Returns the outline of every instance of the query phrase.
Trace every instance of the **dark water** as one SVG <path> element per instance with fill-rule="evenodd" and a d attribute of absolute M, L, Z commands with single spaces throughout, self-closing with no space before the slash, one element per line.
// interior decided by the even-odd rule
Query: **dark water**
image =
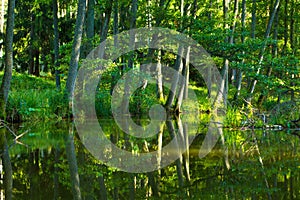
<path fill-rule="evenodd" d="M 27 132 L 15 142 L 11 133 L 6 133 L 6 136 L 12 168 L 12 176 L 13 184 L 12 193 L 13 199 L 74 199 L 138 199 L 300 199 L 300 169 L 299 132 L 293 131 L 268 131 L 264 130 L 248 131 L 235 131 L 223 130 L 223 135 L 210 153 L 201 160 L 198 156 L 200 147 L 205 136 L 205 128 L 200 130 L 188 151 L 181 158 L 170 165 L 160 170 L 148 173 L 127 173 L 105 165 L 90 154 L 81 142 L 72 125 L 64 122 L 58 123 L 37 124 L 33 122 L 19 125 L 13 129 L 18 135 Z M 128 148 L 132 151 L 151 151 L 156 149 L 155 137 L 148 141 L 147 150 L 145 150 L 145 141 L 137 142 L 127 138 L 111 120 L 102 120 L 101 125 L 108 137 L 120 148 Z M 171 140 L 170 130 L 166 126 L 162 126 L 163 134 L 163 146 Z M 6 183 L 3 179 L 3 165 L 3 160 L 1 166 L 1 196 L 4 196 Z M 173 121 L 176 131 L 178 126 Z"/>

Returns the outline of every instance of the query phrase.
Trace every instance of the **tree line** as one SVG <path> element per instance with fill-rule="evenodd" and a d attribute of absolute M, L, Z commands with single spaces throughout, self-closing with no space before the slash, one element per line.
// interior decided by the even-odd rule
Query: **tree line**
<path fill-rule="evenodd" d="M 299 14 L 297 10 L 300 5 L 296 0 L 272 0 L 268 1 L 246 0 L 206 0 L 202 2 L 195 0 L 181 0 L 133 1 L 116 0 L 112 1 L 102 0 L 85 1 L 39 0 L 32 2 L 21 0 L 16 2 L 10 0 L 1 2 L 2 10 L 7 10 L 6 14 L 1 13 L 6 20 L 6 27 L 1 20 L 4 33 L 0 34 L 5 38 L 2 43 L 1 50 L 5 52 L 2 66 L 5 70 L 0 93 L 5 104 L 7 100 L 12 70 L 37 76 L 46 76 L 50 74 L 55 77 L 57 89 L 61 88 L 61 79 L 66 83 L 66 92 L 71 95 L 73 91 L 74 83 L 80 60 L 86 57 L 91 50 L 106 38 L 123 31 L 141 27 L 165 27 L 187 34 L 205 48 L 214 60 L 222 75 L 220 98 L 230 99 L 236 105 L 248 104 L 260 108 L 264 108 L 269 100 L 279 103 L 283 101 L 297 101 L 299 92 L 299 28 Z M 202 79 L 193 69 L 189 69 L 189 62 L 177 56 L 174 62 L 173 56 L 165 51 L 149 50 L 150 51 L 134 52 L 113 62 L 120 67 L 120 71 L 130 69 L 143 58 L 160 63 L 165 63 L 169 66 L 180 71 L 187 79 L 186 87 L 190 79 L 205 87 Z M 171 107 L 174 102 L 172 95 L 163 96 L 163 88 L 158 84 L 158 99 L 166 98 L 165 107 Z M 188 54 L 188 49 L 182 49 L 178 54 L 183 53 Z"/>

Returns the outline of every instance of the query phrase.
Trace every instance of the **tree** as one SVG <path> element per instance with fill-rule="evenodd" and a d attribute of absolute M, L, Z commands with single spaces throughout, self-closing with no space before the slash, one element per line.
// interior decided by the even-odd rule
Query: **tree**
<path fill-rule="evenodd" d="M 259 75 L 261 70 L 261 67 L 264 57 L 265 50 L 267 45 L 267 41 L 270 35 L 272 25 L 276 14 L 280 4 L 280 0 L 276 0 L 274 7 L 270 16 L 270 17 L 265 34 L 265 40 L 260 51 L 259 58 L 258 68 L 256 74 L 257 75 Z M 257 85 L 257 79 L 254 79 L 250 86 L 249 97 L 248 95 L 247 102 L 251 103 L 252 97 L 255 89 L 256 83 Z"/>
<path fill-rule="evenodd" d="M 94 31 L 95 15 L 95 0 L 88 0 L 87 11 L 86 27 L 86 31 L 87 41 L 88 42 L 86 51 L 87 51 L 88 54 L 92 49 L 93 47 L 93 40 L 95 35 Z"/>
<path fill-rule="evenodd" d="M 9 0 L 8 3 L 8 14 L 6 31 L 5 40 L 5 72 L 2 81 L 0 91 L 0 110 L 1 114 L 0 115 L 0 119 L 2 118 L 6 118 L 6 113 L 5 111 L 8 98 L 8 94 L 10 89 L 12 75 L 13 61 L 13 40 L 14 32 L 13 34 L 14 26 L 14 16 L 15 0 Z"/>
<path fill-rule="evenodd" d="M 73 43 L 71 57 L 69 70 L 68 72 L 68 76 L 66 84 L 66 97 L 68 98 L 69 104 L 71 107 L 71 102 L 74 91 L 76 77 L 78 68 L 80 53 L 80 49 L 82 37 L 84 20 L 86 4 L 86 0 L 79 0 L 78 3 L 77 13 L 77 17 L 75 26 L 75 30 Z"/>
<path fill-rule="evenodd" d="M 242 28 L 241 39 L 241 43 L 244 44 L 245 42 L 245 31 L 246 13 L 246 0 L 242 0 L 242 13 L 241 20 Z M 234 99 L 235 101 L 238 100 L 239 95 L 240 95 L 243 73 L 242 69 L 238 69 L 236 75 L 237 79 L 236 77 L 235 85 L 237 90 L 235 94 Z M 241 64 L 243 67 L 245 60 L 245 59 L 242 59 Z M 245 55 L 245 53 L 243 50 L 242 54 Z"/>
<path fill-rule="evenodd" d="M 75 27 L 74 40 L 73 42 L 71 58 L 66 87 L 65 97 L 66 97 L 69 103 L 69 110 L 72 105 L 72 101 L 77 73 L 79 61 L 80 53 L 80 49 L 82 37 L 84 20 L 86 4 L 86 0 L 79 0 L 78 3 L 77 13 L 77 17 Z M 73 140 L 73 125 L 70 131 L 66 141 L 66 147 L 69 164 L 71 176 L 72 187 L 74 199 L 81 199 L 80 185 L 79 181 L 77 161 L 75 155 L 74 145 Z"/>
<path fill-rule="evenodd" d="M 0 92 L 0 118 L 6 118 L 6 106 L 8 98 L 8 93 L 9 93 L 12 75 L 13 61 L 13 44 L 14 16 L 15 0 L 8 0 L 8 14 L 6 30 L 5 41 L 5 71 L 1 85 Z M 12 187 L 13 183 L 12 176 L 12 168 L 6 140 L 5 132 L 3 128 L 4 127 L 0 127 L 1 131 L 0 133 L 1 137 L 1 148 L 3 152 L 2 157 L 4 165 L 5 177 L 5 199 L 12 199 Z"/>
<path fill-rule="evenodd" d="M 59 62 L 59 38 L 58 21 L 58 15 L 57 17 L 58 11 L 58 7 L 57 0 L 53 0 L 53 17 L 54 35 L 54 63 L 55 67 L 56 85 L 57 89 L 60 90 L 60 75 L 59 69 L 58 69 L 60 65 Z"/>

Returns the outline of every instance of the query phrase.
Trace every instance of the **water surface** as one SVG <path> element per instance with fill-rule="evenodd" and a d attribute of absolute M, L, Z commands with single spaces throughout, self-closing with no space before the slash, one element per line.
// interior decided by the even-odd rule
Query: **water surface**
<path fill-rule="evenodd" d="M 299 131 L 269 131 L 265 130 L 247 131 L 237 131 L 223 130 L 223 135 L 214 148 L 207 156 L 201 159 L 198 156 L 201 145 L 205 136 L 206 128 L 200 129 L 188 151 L 179 159 L 166 168 L 149 173 L 127 173 L 108 166 L 93 157 L 81 142 L 72 124 L 62 122 L 58 123 L 26 123 L 15 126 L 13 131 L 19 134 L 26 133 L 16 142 L 10 133 L 5 133 L 12 167 L 12 174 L 13 186 L 12 191 L 13 199 L 67 199 L 78 198 L 85 199 L 300 199 L 300 172 Z M 154 151 L 159 148 L 157 135 L 147 140 L 137 140 L 126 136 L 116 125 L 112 120 L 101 120 L 100 124 L 110 140 L 119 147 L 135 153 L 141 152 Z M 162 125 L 162 142 L 163 146 L 172 140 L 172 134 L 166 125 Z M 4 196 L 5 181 L 1 180 L 1 196 Z M 178 123 L 173 120 L 174 130 L 178 130 Z M 134 120 L 143 125 L 149 122 Z M 5 172 L 2 161 L 0 169 Z"/>

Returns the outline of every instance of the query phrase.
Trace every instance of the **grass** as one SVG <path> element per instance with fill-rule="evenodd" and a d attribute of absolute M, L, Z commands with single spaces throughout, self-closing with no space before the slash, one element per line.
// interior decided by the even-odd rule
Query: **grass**
<path fill-rule="evenodd" d="M 7 111 L 8 120 L 17 122 L 20 121 L 35 121 L 33 122 L 52 120 L 61 120 L 67 113 L 67 109 L 63 102 L 63 92 L 56 90 L 54 78 L 50 76 L 42 77 L 37 77 L 14 72 L 12 80 L 11 89 L 9 95 Z M 286 102 L 276 105 L 272 99 L 267 99 L 265 111 L 260 111 L 268 115 L 268 124 L 279 124 L 285 127 L 295 127 L 292 121 L 300 118 L 300 107 L 299 103 L 291 102 Z M 244 108 L 240 105 L 229 105 L 226 112 L 226 117 L 224 121 L 224 127 L 237 128 L 244 126 L 247 121 L 252 120 L 251 124 L 257 127 L 261 127 L 265 126 L 260 117 L 255 115 L 255 109 L 249 108 Z M 135 115 L 147 115 L 152 105 L 161 103 L 156 96 L 156 84 L 149 84 L 145 90 L 137 89 L 130 98 L 130 104 L 129 108 L 131 113 Z M 111 99 L 110 90 L 112 78 L 110 74 L 104 74 L 102 78 L 98 93 L 96 95 L 96 103 L 95 101 L 97 115 L 102 118 L 107 118 L 112 116 L 111 109 Z M 206 122 L 209 116 L 209 112 L 211 107 L 207 94 L 207 88 L 190 85 L 190 89 L 194 90 L 195 94 L 197 95 L 201 117 L 200 121 Z M 183 108 L 187 107 L 193 110 L 195 105 L 188 103 L 184 103 Z M 0 80 L 2 80 L 3 73 L 0 71 Z M 166 89 L 165 93 L 169 92 Z"/>
<path fill-rule="evenodd" d="M 63 103 L 63 96 L 62 92 L 57 91 L 55 86 L 55 82 L 49 77 L 37 77 L 18 73 L 14 72 L 11 83 L 11 89 L 9 93 L 7 109 L 7 117 L 9 121 L 19 122 L 22 121 L 43 121 L 56 119 L 60 119 L 67 112 L 63 108 L 62 101 Z M 3 72 L 0 75 L 0 80 L 2 80 Z"/>

